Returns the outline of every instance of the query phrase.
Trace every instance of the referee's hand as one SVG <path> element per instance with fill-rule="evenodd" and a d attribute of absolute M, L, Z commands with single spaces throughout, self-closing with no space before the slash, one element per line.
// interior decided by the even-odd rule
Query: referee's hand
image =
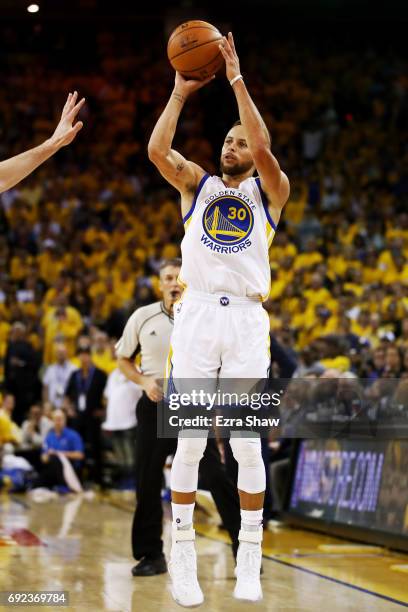
<path fill-rule="evenodd" d="M 163 394 L 162 390 L 154 377 L 150 376 L 145 376 L 143 382 L 142 387 L 150 400 L 154 402 L 160 402 L 163 398 Z"/>

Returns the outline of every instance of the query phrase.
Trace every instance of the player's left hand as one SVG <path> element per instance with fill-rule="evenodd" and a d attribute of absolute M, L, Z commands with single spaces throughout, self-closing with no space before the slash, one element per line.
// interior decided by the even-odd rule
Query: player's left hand
<path fill-rule="evenodd" d="M 58 149 L 69 144 L 73 141 L 77 134 L 83 126 L 82 121 L 78 121 L 74 124 L 75 121 L 80 110 L 85 102 L 85 98 L 83 98 L 77 103 L 78 94 L 75 90 L 73 94 L 69 93 L 67 100 L 63 109 L 60 121 L 57 126 L 53 135 L 50 139 L 54 146 Z"/>
<path fill-rule="evenodd" d="M 240 74 L 240 65 L 238 56 L 235 47 L 233 36 L 231 32 L 229 32 L 227 37 L 223 37 L 222 41 L 219 46 L 222 54 L 224 58 L 226 66 L 226 75 L 229 81 Z"/>

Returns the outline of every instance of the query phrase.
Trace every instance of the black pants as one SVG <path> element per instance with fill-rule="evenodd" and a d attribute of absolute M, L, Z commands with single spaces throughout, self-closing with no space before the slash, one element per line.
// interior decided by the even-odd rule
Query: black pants
<path fill-rule="evenodd" d="M 50 455 L 48 462 L 45 464 L 38 477 L 33 484 L 33 488 L 45 487 L 51 489 L 55 486 L 59 486 L 66 485 L 65 479 L 63 473 L 63 467 L 62 463 L 58 457 L 54 455 Z"/>
<path fill-rule="evenodd" d="M 136 437 L 136 480 L 137 504 L 134 516 L 132 530 L 132 549 L 134 558 L 138 560 L 147 555 L 154 557 L 159 556 L 163 552 L 162 530 L 163 511 L 161 497 L 163 470 L 167 456 L 176 452 L 177 444 L 177 439 L 166 439 L 157 437 L 157 405 L 144 394 L 138 403 L 136 411 L 138 422 Z M 238 534 L 240 527 L 240 509 L 237 488 L 227 476 L 224 467 L 221 462 L 219 452 L 214 439 L 209 438 L 206 450 L 200 464 L 200 476 L 211 492 L 225 528 L 227 529 L 233 542 L 237 542 Z"/>

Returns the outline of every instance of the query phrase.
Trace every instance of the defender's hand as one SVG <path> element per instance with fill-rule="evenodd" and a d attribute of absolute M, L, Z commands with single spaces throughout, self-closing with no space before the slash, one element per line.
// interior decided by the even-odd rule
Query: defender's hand
<path fill-rule="evenodd" d="M 224 58 L 226 66 L 226 75 L 229 81 L 240 74 L 240 65 L 238 56 L 236 52 L 233 36 L 231 32 L 229 32 L 227 37 L 223 37 L 221 44 L 219 46 L 221 52 Z"/>
<path fill-rule="evenodd" d="M 85 102 L 85 98 L 83 98 L 77 103 L 78 94 L 75 90 L 74 94 L 69 94 L 63 109 L 60 121 L 57 126 L 53 135 L 50 140 L 54 146 L 58 149 L 69 144 L 73 141 L 77 134 L 83 126 L 83 122 L 81 121 L 74 123 L 80 110 Z"/>
<path fill-rule="evenodd" d="M 178 72 L 176 72 L 174 93 L 181 95 L 185 99 L 192 93 L 200 89 L 210 82 L 215 78 L 215 74 L 207 79 L 201 81 L 201 80 L 188 79 L 186 78 Z"/>

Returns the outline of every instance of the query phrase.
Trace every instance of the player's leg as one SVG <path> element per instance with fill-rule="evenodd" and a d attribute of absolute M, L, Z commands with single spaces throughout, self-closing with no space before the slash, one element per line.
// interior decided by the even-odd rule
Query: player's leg
<path fill-rule="evenodd" d="M 236 486 L 236 479 L 232 480 L 221 461 L 221 456 L 214 438 L 209 438 L 200 467 L 200 476 L 203 482 L 204 488 L 210 491 L 224 526 L 231 538 L 232 544 L 232 549 L 235 559 L 238 549 L 238 536 L 240 528 L 240 508 L 239 499 Z"/>
<path fill-rule="evenodd" d="M 262 590 L 260 580 L 262 553 L 261 547 L 263 531 L 262 523 L 266 478 L 265 467 L 262 455 L 261 442 L 258 434 L 245 432 L 232 432 L 230 440 L 231 449 L 238 464 L 238 487 L 241 511 L 241 527 L 239 535 L 240 544 L 238 548 L 236 574 L 237 580 L 234 596 L 240 599 L 255 601 L 262 598 Z M 234 340 L 226 344 L 222 354 L 222 366 L 220 376 L 229 380 L 224 382 L 240 393 L 248 393 L 257 380 L 266 379 L 270 363 L 269 344 L 269 321 L 266 311 L 260 306 L 246 307 L 228 310 L 228 336 Z"/>
<path fill-rule="evenodd" d="M 195 533 L 193 527 L 193 516 L 198 479 L 198 468 L 207 443 L 207 431 L 184 431 L 179 435 L 177 450 L 172 464 L 171 477 L 173 525 L 172 530 L 172 545 L 169 568 L 172 579 L 172 590 L 174 599 L 182 605 L 188 606 L 199 605 L 203 600 L 203 595 L 197 580 L 197 567 L 194 543 Z M 175 308 L 175 317 L 169 362 L 171 377 L 169 384 L 172 390 L 181 393 L 190 393 L 195 388 L 209 385 L 214 387 L 220 365 L 219 355 L 216 311 L 212 305 L 184 297 Z"/>
<path fill-rule="evenodd" d="M 241 516 L 241 528 L 239 534 L 239 545 L 236 572 L 237 581 L 234 593 L 235 598 L 256 601 L 262 598 L 262 592 L 260 580 L 260 576 L 262 557 L 262 551 L 261 547 L 263 532 L 263 507 L 266 481 L 265 470 L 262 454 L 260 437 L 255 434 L 250 438 L 248 432 L 231 432 L 230 444 L 234 457 L 238 464 L 238 491 L 240 500 Z"/>
<path fill-rule="evenodd" d="M 169 571 L 172 578 L 172 591 L 174 599 L 183 606 L 193 606 L 201 604 L 204 598 L 197 579 L 197 561 L 194 543 L 195 537 L 195 532 L 193 528 L 193 517 L 198 479 L 198 472 L 199 464 L 207 444 L 207 431 L 202 431 L 185 430 L 180 433 L 176 453 L 173 461 L 171 473 L 172 508 L 172 544 L 169 567 Z"/>

